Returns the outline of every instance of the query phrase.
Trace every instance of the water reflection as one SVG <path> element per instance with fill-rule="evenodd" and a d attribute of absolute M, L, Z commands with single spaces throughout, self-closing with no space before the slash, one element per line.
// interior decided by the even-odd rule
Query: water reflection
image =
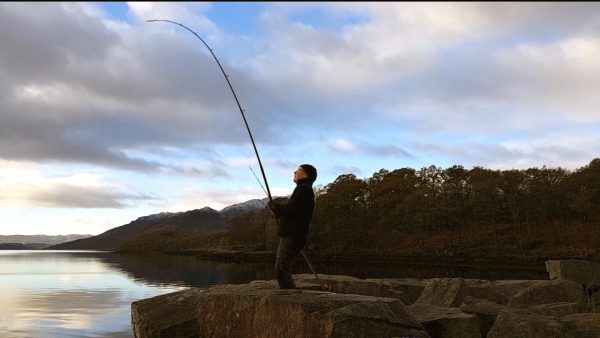
<path fill-rule="evenodd" d="M 190 287 L 202 287 L 227 283 L 244 283 L 258 279 L 275 279 L 274 266 L 270 263 L 221 263 L 204 261 L 191 256 L 147 255 L 123 255 L 107 252 L 22 251 L 0 251 L 0 337 L 133 337 L 130 326 L 130 305 L 133 301 Z M 418 278 L 451 277 L 494 279 L 547 279 L 543 264 L 526 268 L 511 268 L 439 266 L 400 263 L 396 264 L 316 263 L 318 273 L 331 274 L 342 274 L 365 278 L 414 277 Z M 307 266 L 299 266 L 297 272 L 308 272 Z"/>

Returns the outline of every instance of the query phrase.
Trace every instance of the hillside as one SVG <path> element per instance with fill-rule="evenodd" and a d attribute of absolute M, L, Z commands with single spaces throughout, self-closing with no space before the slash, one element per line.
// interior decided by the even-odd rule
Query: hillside
<path fill-rule="evenodd" d="M 47 249 L 62 250 L 116 250 L 120 248 L 121 244 L 135 238 L 141 234 L 158 231 L 172 231 L 183 234 L 189 234 L 193 233 L 222 231 L 227 229 L 232 218 L 240 214 L 263 208 L 265 202 L 255 199 L 246 202 L 229 206 L 219 211 L 213 209 L 209 207 L 182 212 L 174 213 L 169 213 L 165 212 L 141 217 L 129 223 L 109 230 L 99 235 L 52 246 Z"/>

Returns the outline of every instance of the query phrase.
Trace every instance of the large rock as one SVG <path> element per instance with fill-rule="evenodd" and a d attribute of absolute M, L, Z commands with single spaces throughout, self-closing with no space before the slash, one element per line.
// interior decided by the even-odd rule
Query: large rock
<path fill-rule="evenodd" d="M 460 307 L 461 311 L 477 316 L 480 330 L 482 336 L 485 337 L 495 322 L 498 314 L 506 307 L 504 306 L 485 299 L 478 299 L 467 295 L 463 300 L 463 302 Z"/>
<path fill-rule="evenodd" d="M 239 285 L 222 285 L 213 287 L 205 291 L 194 289 L 189 289 L 134 302 L 132 306 L 132 325 L 135 337 L 167 337 L 171 338 L 186 337 L 249 337 L 291 337 L 400 337 L 404 336 L 425 338 L 429 336 L 416 319 L 409 314 L 401 301 L 396 299 L 306 290 L 278 290 L 275 282 L 265 281 Z"/>
<path fill-rule="evenodd" d="M 466 280 L 467 288 L 467 294 L 475 298 L 488 300 L 498 304 L 507 304 L 510 298 L 521 291 L 529 287 L 547 283 L 547 281 L 541 280 L 499 280 L 495 281 L 483 280 Z"/>
<path fill-rule="evenodd" d="M 462 278 L 435 278 L 430 280 L 415 303 L 416 304 L 420 304 L 433 305 L 443 307 L 456 307 L 460 306 L 464 298 L 467 294 L 467 290 L 465 282 Z"/>
<path fill-rule="evenodd" d="M 381 283 L 387 286 L 394 291 L 403 293 L 403 299 L 406 304 L 412 304 L 417 300 L 427 284 L 428 284 L 428 281 L 422 279 L 410 278 L 387 278 L 385 279 L 367 279 L 367 281 L 371 281 Z"/>
<path fill-rule="evenodd" d="M 561 320 L 567 327 L 574 336 L 578 338 L 600 338 L 600 313 L 581 313 L 579 314 L 574 314 L 563 317 Z"/>
<path fill-rule="evenodd" d="M 523 309 L 516 309 L 506 308 L 500 312 L 493 326 L 489 332 L 487 338 L 579 338 L 570 333 L 567 327 L 560 321 L 553 317 L 543 315 Z"/>
<path fill-rule="evenodd" d="M 557 317 L 561 317 L 566 315 L 573 314 L 581 312 L 583 308 L 581 304 L 570 302 L 559 302 L 557 303 L 543 304 L 530 307 L 529 309 L 534 312 L 545 315 L 550 316 Z"/>
<path fill-rule="evenodd" d="M 554 280 L 538 285 L 531 286 L 521 291 L 515 295 L 509 300 L 508 305 L 514 308 L 523 308 L 537 305 L 564 302 L 580 304 L 581 310 L 585 310 L 587 302 L 587 297 L 581 285 L 573 281 L 561 280 Z"/>
<path fill-rule="evenodd" d="M 481 338 L 482 336 L 479 327 L 479 323 L 476 316 L 462 312 L 460 309 L 453 307 L 441 307 L 430 305 L 416 303 L 407 307 L 409 312 L 423 325 L 432 338 L 452 338 L 456 337 L 467 338 Z"/>
<path fill-rule="evenodd" d="M 406 304 L 409 299 L 404 292 L 396 288 L 390 282 L 374 279 L 367 280 L 349 276 L 337 275 L 331 275 L 319 274 L 319 280 L 330 287 L 329 291 L 342 294 L 355 294 L 400 299 Z M 315 285 L 319 284 L 317 279 L 312 274 L 299 274 L 293 276 L 295 283 L 309 283 Z"/>
<path fill-rule="evenodd" d="M 574 281 L 586 287 L 596 286 L 600 285 L 600 263 L 581 260 L 550 260 L 545 262 L 550 279 L 560 279 Z"/>

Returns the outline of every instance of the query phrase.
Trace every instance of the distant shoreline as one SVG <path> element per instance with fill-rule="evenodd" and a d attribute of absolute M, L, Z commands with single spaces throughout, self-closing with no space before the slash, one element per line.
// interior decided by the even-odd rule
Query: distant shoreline
<path fill-rule="evenodd" d="M 539 265 L 543 267 L 544 262 L 551 259 L 583 259 L 600 262 L 600 255 L 586 255 L 574 256 L 570 255 L 540 256 L 495 256 L 497 257 L 479 255 L 475 256 L 461 256 L 438 254 L 427 255 L 423 254 L 391 253 L 351 253 L 339 254 L 320 252 L 305 252 L 314 262 L 341 263 L 354 263 L 399 264 L 428 264 L 440 266 L 445 265 L 461 266 L 465 267 L 472 266 L 486 266 L 502 268 L 529 268 L 533 265 Z M 225 250 L 208 250 L 188 250 L 160 252 L 162 254 L 181 256 L 192 256 L 211 261 L 234 262 L 274 262 L 277 253 L 270 251 L 247 251 Z M 142 252 L 116 251 L 120 254 L 138 254 Z M 150 252 L 143 252 L 146 255 Z"/>

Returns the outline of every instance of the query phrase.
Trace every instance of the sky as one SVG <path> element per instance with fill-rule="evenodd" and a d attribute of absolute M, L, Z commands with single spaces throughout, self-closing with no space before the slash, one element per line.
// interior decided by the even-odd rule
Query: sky
<path fill-rule="evenodd" d="M 597 157 L 600 138 L 600 4 L 594 3 L 167 3 L 0 3 L 0 234 L 97 234 L 152 213 L 183 211 L 207 206 L 218 209 L 265 195 L 249 168 L 261 174 L 238 108 L 217 65 L 200 41 L 179 26 L 163 22 L 147 23 L 146 19 L 167 19 L 182 22 L 204 37 L 221 61 L 246 112 L 274 196 L 291 194 L 293 173 L 299 164 L 311 163 L 319 170 L 316 184 L 325 185 L 346 172 L 363 179 L 382 169 L 461 166 L 503 169 L 549 166 L 577 169 Z"/>

